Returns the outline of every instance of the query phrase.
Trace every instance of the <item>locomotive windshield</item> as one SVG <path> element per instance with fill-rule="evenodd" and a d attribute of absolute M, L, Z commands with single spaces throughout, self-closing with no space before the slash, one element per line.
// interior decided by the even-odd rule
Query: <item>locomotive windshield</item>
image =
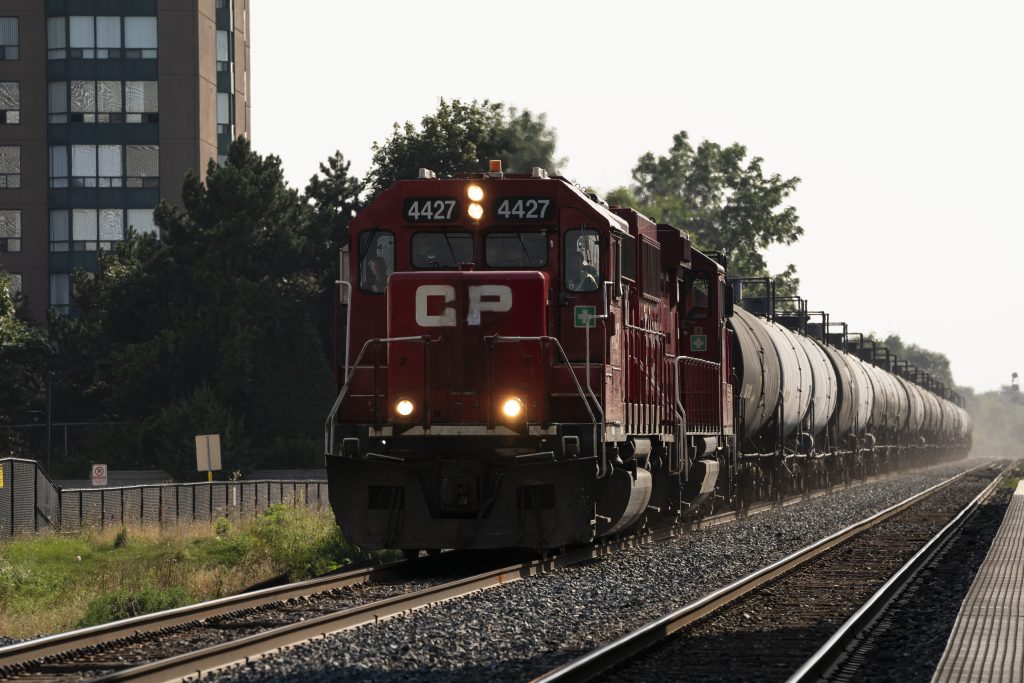
<path fill-rule="evenodd" d="M 474 262 L 473 245 L 473 238 L 467 233 L 439 232 L 422 232 L 414 235 L 411 242 L 412 254 L 412 264 L 415 268 L 424 269 L 457 269 L 461 263 Z"/>
<path fill-rule="evenodd" d="M 507 233 L 492 233 L 486 239 L 486 265 L 495 268 L 536 268 L 546 266 L 548 261 L 547 239 L 545 233 L 523 233 L 509 232 Z"/>

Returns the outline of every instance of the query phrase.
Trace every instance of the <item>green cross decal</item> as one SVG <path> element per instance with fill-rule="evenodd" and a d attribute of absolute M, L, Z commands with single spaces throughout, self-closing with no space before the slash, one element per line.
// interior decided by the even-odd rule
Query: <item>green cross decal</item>
<path fill-rule="evenodd" d="M 574 306 L 574 326 L 577 328 L 592 328 L 596 326 L 596 306 L 591 305 L 589 306 Z"/>

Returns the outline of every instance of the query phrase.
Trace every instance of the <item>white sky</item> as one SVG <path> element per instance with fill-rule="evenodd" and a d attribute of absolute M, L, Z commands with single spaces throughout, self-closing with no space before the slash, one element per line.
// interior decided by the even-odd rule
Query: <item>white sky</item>
<path fill-rule="evenodd" d="M 1011 371 L 1024 371 L 1020 287 L 1022 231 L 1018 197 L 1024 182 L 1024 3 L 1016 2 L 594 2 L 338 2 L 326 0 L 252 0 L 253 141 L 257 150 L 282 156 L 289 182 L 301 188 L 323 160 L 339 148 L 360 175 L 369 167 L 371 143 L 387 138 L 393 122 L 415 121 L 437 108 L 438 98 L 490 99 L 548 114 L 570 177 L 603 190 L 628 183 L 637 157 L 648 150 L 666 154 L 674 132 L 687 129 L 693 141 L 739 142 L 765 160 L 765 171 L 803 178 L 792 199 L 806 233 L 796 246 L 772 249 L 768 260 L 774 271 L 795 262 L 811 309 L 824 309 L 860 332 L 892 333 L 950 356 L 956 382 L 986 391 L 1008 382 Z"/>

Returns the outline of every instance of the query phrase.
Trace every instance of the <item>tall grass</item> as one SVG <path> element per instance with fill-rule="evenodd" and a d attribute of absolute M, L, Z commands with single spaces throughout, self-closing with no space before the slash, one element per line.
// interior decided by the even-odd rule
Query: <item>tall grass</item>
<path fill-rule="evenodd" d="M 167 529 L 147 527 L 86 532 L 72 536 L 46 535 L 25 538 L 0 544 L 0 635 L 18 638 L 66 630 L 74 627 L 228 595 L 285 572 L 292 580 L 313 577 L 369 555 L 345 542 L 329 511 L 312 511 L 277 505 L 263 514 L 249 520 L 231 521 L 221 518 L 211 525 L 200 524 Z"/>

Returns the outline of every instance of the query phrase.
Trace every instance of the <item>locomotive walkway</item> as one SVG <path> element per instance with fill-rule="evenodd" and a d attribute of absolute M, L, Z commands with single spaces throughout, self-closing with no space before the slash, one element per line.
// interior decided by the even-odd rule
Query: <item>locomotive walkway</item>
<path fill-rule="evenodd" d="M 1024 681 L 1024 481 L 1020 481 L 1008 507 L 1002 524 L 962 606 L 934 680 L 938 683 L 949 683 L 991 681 Z"/>

